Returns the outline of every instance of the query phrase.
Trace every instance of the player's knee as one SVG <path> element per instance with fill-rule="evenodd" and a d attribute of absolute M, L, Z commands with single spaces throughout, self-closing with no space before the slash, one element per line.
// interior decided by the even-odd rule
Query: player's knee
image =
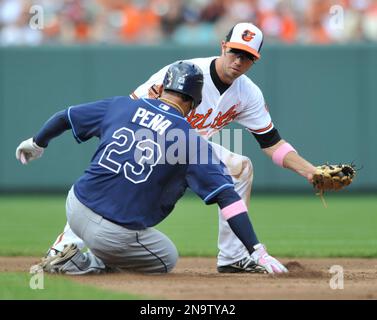
<path fill-rule="evenodd" d="M 253 167 L 252 163 L 250 159 L 244 156 L 237 154 L 233 153 L 225 159 L 224 163 L 226 166 L 230 175 L 231 175 L 233 179 L 239 182 L 246 181 L 246 180 L 251 183 L 251 181 L 253 177 Z"/>
<path fill-rule="evenodd" d="M 172 271 L 176 265 L 179 257 L 178 252 L 175 246 L 173 246 L 175 247 L 170 249 L 167 257 L 165 263 L 165 272 L 168 273 Z"/>
<path fill-rule="evenodd" d="M 251 182 L 253 177 L 253 165 L 250 159 L 246 157 L 243 157 L 242 162 L 242 169 L 241 180 L 246 180 Z"/>
<path fill-rule="evenodd" d="M 159 250 L 155 251 L 154 257 L 157 257 L 158 259 L 154 259 L 150 269 L 147 268 L 143 270 L 144 272 L 161 273 L 168 273 L 172 271 L 176 265 L 178 260 L 179 255 L 176 247 L 172 241 L 166 237 L 164 244 Z"/>
<path fill-rule="evenodd" d="M 239 171 L 232 175 L 235 178 L 240 182 L 247 182 L 251 184 L 253 177 L 253 167 L 252 163 L 250 159 L 244 156 L 241 156 L 239 160 L 237 166 L 238 170 Z"/>

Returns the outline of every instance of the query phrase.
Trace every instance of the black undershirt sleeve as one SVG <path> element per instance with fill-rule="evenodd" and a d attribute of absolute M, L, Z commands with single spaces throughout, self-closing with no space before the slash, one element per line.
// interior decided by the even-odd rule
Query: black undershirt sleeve
<path fill-rule="evenodd" d="M 59 136 L 61 134 L 65 131 L 70 129 L 71 125 L 69 121 L 67 110 L 63 110 L 58 112 L 51 117 L 42 127 L 36 135 L 34 136 L 33 141 L 39 146 L 45 148 L 48 146 L 49 141 L 55 137 Z"/>
<path fill-rule="evenodd" d="M 270 147 L 274 145 L 280 141 L 281 139 L 280 135 L 277 129 L 275 128 L 272 129 L 272 130 L 264 134 L 258 134 L 252 133 L 262 149 Z"/>
<path fill-rule="evenodd" d="M 234 216 L 227 220 L 229 225 L 232 230 L 247 249 L 251 255 L 254 250 L 254 246 L 259 243 L 259 241 L 255 232 L 251 221 L 249 217 L 247 212 L 243 212 Z M 218 206 L 222 209 L 242 199 L 240 197 L 233 188 L 229 188 L 222 191 L 214 197 L 214 202 L 217 202 Z"/>

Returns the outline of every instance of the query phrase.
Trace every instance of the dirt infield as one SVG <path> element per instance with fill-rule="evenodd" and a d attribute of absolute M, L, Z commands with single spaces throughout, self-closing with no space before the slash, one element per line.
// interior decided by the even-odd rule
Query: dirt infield
<path fill-rule="evenodd" d="M 77 282 L 117 291 L 121 291 L 153 298 L 170 299 L 235 299 L 239 300 L 266 299 L 377 299 L 377 259 L 336 258 L 332 259 L 281 259 L 291 272 L 282 276 L 275 276 L 256 274 L 219 274 L 216 270 L 216 260 L 212 258 L 180 258 L 178 264 L 172 273 L 167 275 L 143 275 L 130 273 L 69 277 Z M 29 271 L 30 265 L 36 263 L 39 259 L 31 257 L 0 257 L 0 272 Z M 330 280 L 335 274 L 330 273 L 330 268 L 335 265 L 342 266 L 344 271 L 344 289 L 331 289 Z M 337 280 L 334 284 L 340 284 Z"/>

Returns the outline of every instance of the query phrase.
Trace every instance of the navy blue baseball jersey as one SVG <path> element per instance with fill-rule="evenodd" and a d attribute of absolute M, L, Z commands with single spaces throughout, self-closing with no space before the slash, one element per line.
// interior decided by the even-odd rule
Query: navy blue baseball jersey
<path fill-rule="evenodd" d="M 134 100 L 128 97 L 116 97 L 95 102 L 74 106 L 68 108 L 68 116 L 75 139 L 80 143 L 95 136 L 100 139 L 99 145 L 85 173 L 74 184 L 75 195 L 88 208 L 107 219 L 131 229 L 138 230 L 154 226 L 164 219 L 173 209 L 176 202 L 184 193 L 188 186 L 208 204 L 220 191 L 234 187 L 231 178 L 226 174 L 225 167 L 212 152 L 211 146 L 194 132 L 179 111 L 159 100 L 142 99 Z"/>

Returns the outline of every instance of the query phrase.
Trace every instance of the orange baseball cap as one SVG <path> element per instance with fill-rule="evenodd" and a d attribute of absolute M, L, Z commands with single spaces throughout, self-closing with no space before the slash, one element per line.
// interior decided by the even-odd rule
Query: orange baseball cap
<path fill-rule="evenodd" d="M 242 50 L 247 52 L 259 59 L 260 57 L 260 51 L 262 47 L 263 43 L 263 34 L 261 30 L 257 27 L 251 23 L 238 23 L 232 28 L 226 37 L 226 47 Z"/>

